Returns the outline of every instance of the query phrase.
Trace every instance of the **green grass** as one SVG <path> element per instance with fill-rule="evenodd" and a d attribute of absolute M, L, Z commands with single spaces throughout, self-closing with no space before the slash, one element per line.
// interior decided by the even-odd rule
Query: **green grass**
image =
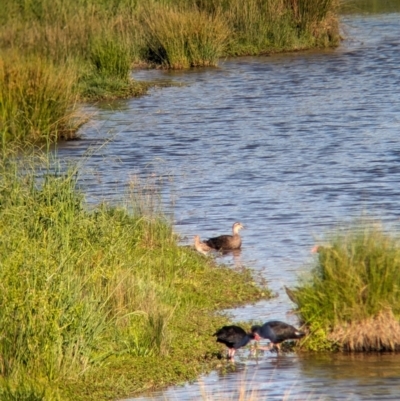
<path fill-rule="evenodd" d="M 22 58 L 17 55 L 13 54 L 0 59 L 0 133 L 3 146 L 10 140 L 19 141 L 29 138 L 32 142 L 39 139 L 54 140 L 73 137 L 76 130 L 80 123 L 76 111 L 77 94 L 74 87 L 76 80 L 76 72 L 67 65 L 61 66 L 56 66 L 52 63 L 35 56 Z"/>
<path fill-rule="evenodd" d="M 245 2 L 238 0 L 120 0 L 106 1 L 84 0 L 73 1 L 53 0 L 7 1 L 0 9 L 0 51 L 2 62 L 0 74 L 0 132 L 3 147 L 12 142 L 41 142 L 73 137 L 79 124 L 71 116 L 77 100 L 86 101 L 141 95 L 147 91 L 149 84 L 136 82 L 129 76 L 133 64 L 174 69 L 210 66 L 215 66 L 220 58 L 231 55 L 243 55 L 331 46 L 337 45 L 339 40 L 336 12 L 336 0 L 249 0 Z"/>
<path fill-rule="evenodd" d="M 83 197 L 76 187 L 76 170 L 65 173 L 49 171 L 46 163 L 40 168 L 30 169 L 30 161 L 26 158 L 17 162 L 8 156 L 0 166 L 0 307 L 0 393 L 2 399 L 65 400 L 113 399 L 144 390 L 192 379 L 217 363 L 218 347 L 212 335 L 217 327 L 226 323 L 228 318 L 214 314 L 218 310 L 269 296 L 269 292 L 255 283 L 249 271 L 237 272 L 213 262 L 189 248 L 179 246 L 170 224 L 161 213 L 157 188 L 150 184 L 146 187 L 134 185 L 132 197 L 119 207 L 101 205 L 90 211 L 86 210 Z"/>
<path fill-rule="evenodd" d="M 400 244 L 398 238 L 385 232 L 379 227 L 364 222 L 356 225 L 348 230 L 338 232 L 330 237 L 328 244 L 318 248 L 317 260 L 309 278 L 303 280 L 293 291 L 293 297 L 298 306 L 298 312 L 302 321 L 309 327 L 311 333 L 304 344 L 310 349 L 341 349 L 354 351 L 371 350 L 397 350 L 400 346 L 400 326 L 398 322 L 400 315 L 400 277 L 398 273 L 400 266 Z"/>
<path fill-rule="evenodd" d="M 145 53 L 146 61 L 172 69 L 179 69 L 193 67 L 216 66 L 218 60 L 223 54 L 229 34 L 229 30 L 220 13 L 210 14 L 197 8 L 188 8 L 168 7 L 164 5 L 153 5 L 144 8 L 141 12 L 141 17 L 145 40 Z"/>
<path fill-rule="evenodd" d="M 230 0 L 225 7 L 224 15 L 229 22 L 232 33 L 227 52 L 232 55 L 254 55 L 275 52 L 301 50 L 316 47 L 323 47 L 336 46 L 339 40 L 337 20 L 335 14 L 336 2 L 329 0 L 293 0 L 289 1 L 279 0 L 266 0 L 262 1 L 252 0 L 244 3 L 239 0 Z"/>

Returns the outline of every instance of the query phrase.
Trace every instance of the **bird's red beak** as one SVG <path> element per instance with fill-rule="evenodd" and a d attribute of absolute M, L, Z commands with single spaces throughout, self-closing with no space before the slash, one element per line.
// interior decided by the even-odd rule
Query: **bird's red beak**
<path fill-rule="evenodd" d="M 311 250 L 311 253 L 317 253 L 319 249 L 319 245 L 315 245 Z"/>
<path fill-rule="evenodd" d="M 261 338 L 259 334 L 258 333 L 254 333 L 254 340 L 259 341 L 261 340 Z"/>

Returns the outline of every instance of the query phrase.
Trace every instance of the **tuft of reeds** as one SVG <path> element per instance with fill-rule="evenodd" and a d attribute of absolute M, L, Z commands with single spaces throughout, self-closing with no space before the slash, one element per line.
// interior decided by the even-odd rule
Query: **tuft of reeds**
<path fill-rule="evenodd" d="M 130 69 L 131 60 L 130 59 L 129 46 L 120 37 L 114 36 L 108 36 L 103 32 L 101 36 L 93 38 L 92 41 L 89 52 L 89 58 L 97 74 L 107 77 L 114 77 L 123 80 L 127 80 Z"/>
<path fill-rule="evenodd" d="M 138 1 L 134 0 L 103 1 L 79 0 L 73 3 L 60 0 L 37 0 L 39 1 L 7 2 L 0 9 L 0 50 L 3 60 L 0 69 L 0 132 L 3 145 L 12 141 L 47 141 L 73 137 L 79 124 L 72 116 L 78 95 L 81 101 L 141 95 L 147 91 L 149 84 L 135 82 L 129 76 L 131 66 L 143 64 L 173 69 L 210 66 L 216 66 L 219 57 L 303 49 L 321 46 L 335 46 L 339 39 L 336 14 L 336 0 L 197 0 Z M 16 55 L 10 63 L 8 54 Z"/>
<path fill-rule="evenodd" d="M 360 224 L 348 230 L 339 232 L 331 238 L 329 244 L 318 247 L 316 264 L 309 278 L 302 281 L 300 285 L 291 291 L 301 319 L 310 329 L 310 335 L 305 345 L 312 349 L 337 348 L 353 351 L 374 350 L 387 350 L 392 351 L 400 348 L 400 279 L 398 273 L 400 266 L 400 245 L 398 239 L 375 225 Z"/>
<path fill-rule="evenodd" d="M 86 71 L 80 76 L 79 85 L 81 97 L 85 100 L 99 99 L 122 98 L 142 95 L 148 91 L 149 84 L 136 82 L 130 77 L 130 73 L 133 55 L 130 42 L 123 36 L 105 30 L 104 32 L 92 38 L 87 57 L 88 65 Z"/>
<path fill-rule="evenodd" d="M 210 14 L 218 13 L 228 26 L 230 31 L 226 46 L 226 54 L 233 55 L 261 54 L 271 52 L 297 50 L 315 47 L 323 47 L 336 46 L 339 40 L 338 25 L 336 16 L 337 0 L 251 0 L 244 2 L 237 0 L 200 0 L 195 2 L 196 7 Z"/>
<path fill-rule="evenodd" d="M 61 138 L 71 138 L 79 124 L 76 118 L 75 107 L 77 99 L 77 94 L 74 86 L 76 82 L 76 73 L 74 69 L 67 65 L 60 67 L 39 57 L 22 57 L 13 54 L 0 58 L 0 129 L 1 141 L 4 146 L 9 141 L 28 141 L 33 142 L 45 139 L 52 141 Z"/>
<path fill-rule="evenodd" d="M 222 56 L 229 31 L 220 14 L 209 14 L 194 7 L 185 9 L 170 6 L 153 4 L 144 8 L 141 13 L 141 19 L 147 50 L 146 58 L 151 62 L 167 68 L 176 69 L 205 66 L 215 66 L 218 59 Z"/>

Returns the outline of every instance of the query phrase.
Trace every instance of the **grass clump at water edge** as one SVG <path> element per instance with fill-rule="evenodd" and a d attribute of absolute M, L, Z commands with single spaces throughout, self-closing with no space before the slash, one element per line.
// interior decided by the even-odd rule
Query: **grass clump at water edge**
<path fill-rule="evenodd" d="M 296 304 L 300 319 L 309 327 L 310 335 L 304 343 L 305 347 L 313 350 L 336 349 L 348 351 L 394 351 L 400 349 L 400 277 L 398 273 L 400 266 L 400 244 L 398 238 L 385 232 L 375 225 L 361 223 L 348 230 L 339 232 L 332 236 L 328 245 L 318 247 L 316 264 L 309 278 L 304 280 L 290 292 Z"/>
<path fill-rule="evenodd" d="M 26 157 L 20 164 L 11 160 L 1 164 L 0 185 L 0 306 L 0 394 L 2 399 L 61 400 L 115 399 L 132 393 L 192 379 L 215 364 L 216 360 L 212 355 L 219 349 L 212 335 L 218 326 L 227 323 L 227 318 L 216 315 L 214 311 L 269 296 L 268 291 L 256 285 L 249 271 L 239 272 L 219 266 L 188 248 L 178 246 L 170 225 L 160 212 L 144 214 L 142 205 L 127 204 L 126 208 L 101 205 L 90 211 L 84 207 L 84 199 L 77 189 L 75 172 L 51 173 L 46 169 L 38 177 L 39 169 L 30 170 Z"/>
<path fill-rule="evenodd" d="M 66 65 L 62 67 L 53 64 L 38 57 L 20 57 L 14 54 L 4 58 L 0 59 L 0 133 L 3 146 L 10 140 L 22 142 L 28 141 L 33 142 L 45 138 L 51 142 L 60 138 L 72 138 L 79 124 L 76 111 L 77 94 L 75 89 L 76 75 L 74 71 Z"/>
<path fill-rule="evenodd" d="M 146 92 L 151 84 L 135 81 L 129 76 L 132 65 L 153 66 L 172 69 L 211 66 L 215 66 L 221 57 L 303 49 L 337 45 L 339 39 L 336 12 L 336 0 L 251 0 L 244 2 L 240 0 L 197 0 L 189 1 L 175 0 L 157 1 L 153 0 L 89 1 L 66 2 L 61 0 L 39 0 L 35 2 L 6 2 L 0 9 L 0 21 L 4 29 L 0 30 L 0 51 L 4 71 L 0 73 L 0 132 L 3 146 L 16 141 L 28 143 L 74 137 L 78 124 L 71 117 L 77 101 L 90 101 L 140 95 Z M 10 77 L 10 64 L 15 78 Z"/>
<path fill-rule="evenodd" d="M 147 61 L 166 68 L 175 69 L 194 67 L 215 66 L 218 60 L 223 54 L 229 32 L 228 28 L 222 16 L 218 13 L 211 14 L 196 7 L 188 8 L 169 7 L 161 4 L 149 7 L 145 7 L 141 13 L 141 21 L 144 31 L 146 51 L 145 57 Z"/>

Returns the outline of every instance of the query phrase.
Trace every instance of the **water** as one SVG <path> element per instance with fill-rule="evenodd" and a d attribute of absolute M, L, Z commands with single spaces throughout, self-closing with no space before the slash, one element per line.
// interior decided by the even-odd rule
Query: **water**
<path fill-rule="evenodd" d="M 345 40 L 340 49 L 221 61 L 220 68 L 182 72 L 140 71 L 133 73 L 136 79 L 172 81 L 182 83 L 181 87 L 155 88 L 145 97 L 101 105 L 91 124 L 83 128 L 81 141 L 62 143 L 57 151 L 62 158 L 85 159 L 81 183 L 91 203 L 104 199 L 114 202 L 120 200 L 131 182 L 139 178 L 162 183 L 162 192 L 166 210 L 173 216 L 175 231 L 182 235 L 184 243 L 191 243 L 196 233 L 203 238 L 230 232 L 233 221 L 241 221 L 247 228 L 242 232 L 243 248 L 239 256 L 228 255 L 218 259 L 224 263 L 249 266 L 263 276 L 277 296 L 273 299 L 230 311 L 237 320 L 255 319 L 264 320 L 277 319 L 297 324 L 295 316 L 290 313 L 292 305 L 283 288 L 297 283 L 298 275 L 307 270 L 313 257 L 309 249 L 322 240 L 329 229 L 364 215 L 378 218 L 389 229 L 399 229 L 400 216 L 400 13 L 370 16 L 350 16 L 343 19 L 342 24 Z M 213 399 L 236 399 L 239 389 L 244 386 L 255 399 L 303 399 L 352 400 L 397 399 L 400 389 L 400 355 L 285 355 L 279 357 L 267 352 L 257 360 L 248 359 L 245 351 L 239 351 L 237 370 L 223 377 L 214 372 L 194 383 L 150 395 L 151 399 L 193 400 L 213 394 Z M 83 157 L 88 147 L 101 145 L 101 149 Z"/>

